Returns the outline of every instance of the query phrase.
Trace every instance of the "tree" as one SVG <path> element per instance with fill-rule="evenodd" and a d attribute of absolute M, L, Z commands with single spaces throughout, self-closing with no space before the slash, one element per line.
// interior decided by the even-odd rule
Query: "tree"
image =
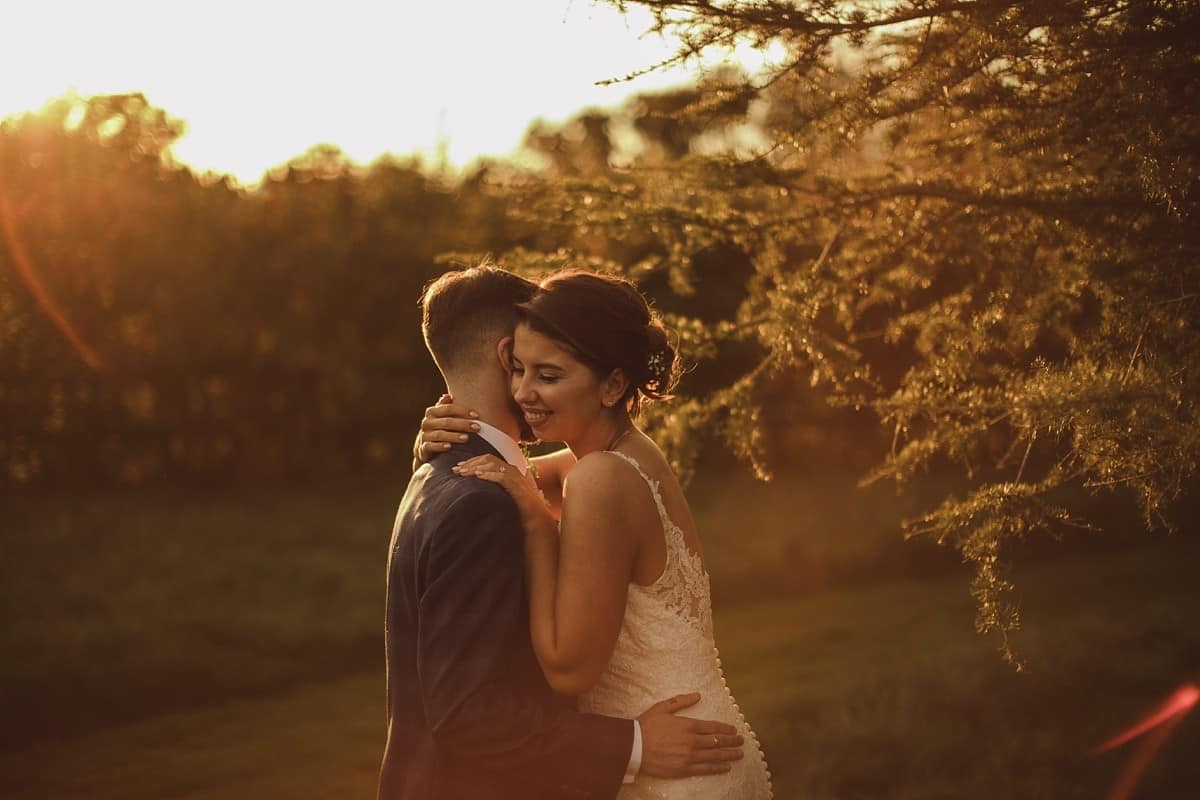
<path fill-rule="evenodd" d="M 418 162 L 385 158 L 360 168 L 333 146 L 318 145 L 281 166 L 256 190 L 243 190 L 220 176 L 196 176 L 171 160 L 169 148 L 183 126 L 138 94 L 56 99 L 42 110 L 0 121 L 0 417 L 0 487 L 176 480 L 225 483 L 246 478 L 341 476 L 402 462 L 410 440 L 396 442 L 396 419 L 414 418 L 437 392 L 438 378 L 420 338 L 417 298 L 423 285 L 439 271 L 434 255 L 453 246 L 501 250 L 513 243 L 502 200 L 485 195 L 479 184 L 431 174 Z"/>
<path fill-rule="evenodd" d="M 1003 569 L 1009 549 L 1021 539 L 1091 524 L 1077 509 L 1080 493 L 1131 492 L 1148 528 L 1172 526 L 1163 509 L 1184 490 L 1200 459 L 1200 340 L 1197 335 L 1200 234 L 1197 136 L 1200 131 L 1200 5 L 1193 2 L 924 0 L 855 4 L 818 0 L 611 0 L 620 9 L 639 5 L 652 11 L 655 31 L 679 37 L 679 63 L 711 49 L 742 44 L 785 54 L 760 74 L 712 73 L 685 105 L 656 112 L 655 124 L 674 119 L 667 142 L 633 164 L 524 186 L 542 220 L 617 241 L 632 234 L 654 239 L 639 254 L 582 247 L 574 254 L 643 280 L 659 271 L 684 290 L 694 281 L 698 258 L 719 248 L 742 253 L 753 267 L 736 310 L 723 321 L 676 318 L 685 351 L 701 362 L 729 343 L 744 343 L 757 354 L 752 364 L 720 387 L 683 399 L 656 422 L 684 468 L 696 452 L 689 432 L 714 429 L 764 476 L 761 393 L 773 380 L 802 371 L 836 403 L 876 415 L 893 442 L 868 478 L 904 481 L 938 465 L 955 464 L 970 485 L 906 527 L 957 548 L 975 568 L 980 630 L 1005 635 L 1019 622 Z M 703 132 L 744 130 L 749 124 L 758 138 L 725 136 L 723 148 L 705 147 Z M 514 263 L 540 266 L 571 254 L 520 251 Z"/>

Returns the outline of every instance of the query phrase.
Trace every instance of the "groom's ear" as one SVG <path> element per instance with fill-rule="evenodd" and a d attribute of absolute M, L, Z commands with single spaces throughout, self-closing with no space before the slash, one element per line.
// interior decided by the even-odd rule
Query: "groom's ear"
<path fill-rule="evenodd" d="M 514 336 L 508 336 L 501 339 L 497 342 L 496 353 L 505 374 L 511 376 L 512 372 L 512 352 Z"/>

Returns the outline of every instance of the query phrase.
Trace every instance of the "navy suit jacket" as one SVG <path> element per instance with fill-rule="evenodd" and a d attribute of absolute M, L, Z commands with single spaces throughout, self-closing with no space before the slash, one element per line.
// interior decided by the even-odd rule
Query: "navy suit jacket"
<path fill-rule="evenodd" d="M 501 800 L 537 798 L 613 798 L 620 787 L 632 747 L 633 721 L 578 713 L 572 701 L 556 695 L 547 684 L 534 655 L 530 639 L 523 550 L 523 531 L 514 501 L 500 485 L 455 475 L 450 467 L 467 457 L 496 452 L 484 439 L 472 434 L 469 441 L 433 458 L 413 475 L 398 511 L 391 541 L 388 565 L 386 620 L 388 729 L 379 790 L 379 800 Z"/>

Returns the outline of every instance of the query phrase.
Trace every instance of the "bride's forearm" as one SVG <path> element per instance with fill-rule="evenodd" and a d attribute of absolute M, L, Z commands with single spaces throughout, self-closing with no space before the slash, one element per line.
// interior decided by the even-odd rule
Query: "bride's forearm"
<path fill-rule="evenodd" d="M 559 537 L 557 520 L 547 510 L 541 513 L 524 515 L 526 575 L 529 589 L 531 638 L 535 653 L 547 677 L 551 678 L 558 664 L 558 640 L 556 628 L 556 599 L 558 584 Z"/>
<path fill-rule="evenodd" d="M 575 458 L 569 449 L 564 448 L 552 453 L 535 457 L 530 460 L 538 487 L 542 492 L 555 517 L 560 516 L 562 504 L 562 485 L 563 477 L 575 463 Z"/>

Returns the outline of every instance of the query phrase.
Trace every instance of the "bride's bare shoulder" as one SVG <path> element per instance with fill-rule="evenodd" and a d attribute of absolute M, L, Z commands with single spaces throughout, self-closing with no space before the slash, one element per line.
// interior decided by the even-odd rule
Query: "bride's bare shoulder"
<path fill-rule="evenodd" d="M 604 495 L 625 492 L 631 487 L 643 481 L 637 470 L 620 456 L 608 451 L 597 451 L 586 455 L 575 463 L 566 475 L 566 485 L 574 492 L 589 491 Z"/>

